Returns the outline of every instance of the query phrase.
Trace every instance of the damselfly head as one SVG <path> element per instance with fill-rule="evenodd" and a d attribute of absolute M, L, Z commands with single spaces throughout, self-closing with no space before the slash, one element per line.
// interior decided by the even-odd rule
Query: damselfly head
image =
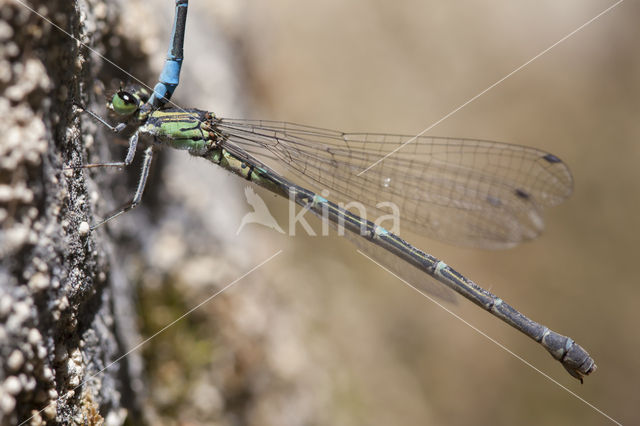
<path fill-rule="evenodd" d="M 142 103 L 142 101 L 139 96 L 131 92 L 121 89 L 116 92 L 112 97 L 107 106 L 109 110 L 110 110 L 121 116 L 129 116 L 135 113 L 139 108 Z"/>

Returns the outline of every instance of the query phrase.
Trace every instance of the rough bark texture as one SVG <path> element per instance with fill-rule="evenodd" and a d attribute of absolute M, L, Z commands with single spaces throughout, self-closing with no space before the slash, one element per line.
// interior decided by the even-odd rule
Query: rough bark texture
<path fill-rule="evenodd" d="M 240 245 L 234 231 L 239 210 L 226 193 L 242 193 L 231 178 L 213 192 L 208 163 L 186 158 L 184 153 L 170 154 L 172 166 L 160 155 L 155 158 L 143 203 L 138 209 L 92 232 L 88 226 L 129 198 L 137 180 L 138 162 L 126 173 L 102 169 L 64 170 L 68 166 L 120 159 L 125 146 L 113 146 L 113 136 L 74 109 L 75 101 L 103 114 L 104 96 L 98 82 L 112 87 L 132 80 L 96 55 L 103 55 L 142 81 L 153 85 L 157 61 L 150 65 L 146 51 L 163 58 L 144 31 L 154 32 L 156 25 L 146 2 L 111 3 L 92 0 L 31 1 L 28 5 L 90 47 L 91 51 L 22 5 L 10 0 L 0 0 L 0 121 L 3 130 L 0 147 L 0 424 L 144 424 L 187 422 L 194 424 L 307 424 L 322 399 L 319 386 L 314 394 L 302 393 L 294 375 L 309 375 L 301 360 L 305 354 L 294 334 L 301 332 L 280 307 L 281 301 L 263 277 L 256 288 L 244 281 L 245 292 L 227 298 L 226 293 L 134 352 L 143 335 L 152 335 L 277 250 L 251 241 L 251 251 Z M 199 69 L 213 69 L 198 87 L 198 92 L 215 77 L 224 80 L 223 89 L 205 97 L 207 102 L 237 105 L 238 85 L 225 76 L 236 76 L 226 68 L 235 52 L 223 35 L 206 36 L 202 29 L 211 27 L 205 14 L 192 11 L 188 33 L 205 43 L 207 53 L 200 55 Z M 173 15 L 173 2 L 166 1 L 168 12 L 161 32 L 167 32 Z M 183 87 L 193 103 L 202 103 L 202 95 Z M 197 60 L 194 50 L 186 53 L 189 61 Z M 157 179 L 164 169 L 171 179 Z M 220 54 L 224 58 L 220 67 L 215 61 Z M 233 237 L 220 237 L 221 228 Z M 284 346 L 289 356 L 280 356 Z M 225 223 L 224 215 L 235 218 Z"/>
<path fill-rule="evenodd" d="M 91 219 L 88 175 L 83 170 L 65 171 L 64 166 L 83 164 L 83 146 L 91 145 L 95 126 L 81 133 L 79 118 L 71 103 L 82 100 L 81 90 L 99 70 L 93 68 L 86 48 L 24 6 L 12 1 L 2 1 L 0 19 L 0 118 L 3 130 L 0 146 L 0 247 L 2 260 L 0 264 L 0 411 L 3 424 L 14 424 L 29 420 L 29 424 L 60 423 L 122 423 L 128 411 L 139 416 L 139 404 L 131 390 L 140 387 L 139 368 L 134 373 L 135 355 L 118 364 L 109 366 L 123 350 L 123 337 L 117 330 L 133 330 L 131 311 L 119 304 L 117 318 L 114 291 L 127 291 L 117 270 L 109 269 L 111 255 L 102 234 L 88 232 Z M 54 1 L 32 1 L 28 5 L 84 43 L 88 42 L 87 27 L 91 27 L 91 46 L 103 50 L 110 28 L 115 28 L 115 17 L 101 2 Z M 117 296 L 126 301 L 126 292 Z"/>

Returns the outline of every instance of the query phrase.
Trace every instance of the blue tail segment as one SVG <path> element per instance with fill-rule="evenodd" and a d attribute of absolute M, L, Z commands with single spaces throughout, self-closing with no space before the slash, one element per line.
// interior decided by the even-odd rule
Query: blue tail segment
<path fill-rule="evenodd" d="M 154 88 L 154 92 L 149 102 L 154 108 L 160 107 L 169 101 L 174 91 L 178 85 L 182 62 L 184 57 L 183 49 L 188 5 L 188 0 L 176 0 L 175 20 L 172 31 L 172 35 L 166 61 L 158 82 Z"/>

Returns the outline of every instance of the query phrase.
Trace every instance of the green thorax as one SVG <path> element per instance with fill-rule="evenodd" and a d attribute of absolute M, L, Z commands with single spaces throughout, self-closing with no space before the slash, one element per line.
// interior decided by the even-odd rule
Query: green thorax
<path fill-rule="evenodd" d="M 141 117 L 142 124 L 139 129 L 140 133 L 153 137 L 155 141 L 172 148 L 186 150 L 192 155 L 202 157 L 218 165 L 235 174 L 277 193 L 282 194 L 281 184 L 274 177 L 267 168 L 252 158 L 242 158 L 232 152 L 224 146 L 225 135 L 216 128 L 218 120 L 213 113 L 196 109 L 181 110 L 175 109 L 163 109 L 150 112 L 146 118 Z"/>
<path fill-rule="evenodd" d="M 141 134 L 152 136 L 157 142 L 175 149 L 188 150 L 192 155 L 201 156 L 216 148 L 219 137 L 213 126 L 214 115 L 208 112 L 195 109 L 184 110 L 172 109 L 164 109 L 151 112 L 139 130 Z"/>

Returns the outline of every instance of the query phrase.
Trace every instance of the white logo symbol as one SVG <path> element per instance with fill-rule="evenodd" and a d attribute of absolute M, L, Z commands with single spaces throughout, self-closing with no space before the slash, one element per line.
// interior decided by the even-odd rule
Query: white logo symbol
<path fill-rule="evenodd" d="M 236 233 L 237 236 L 246 224 L 255 223 L 262 225 L 275 230 L 283 234 L 285 233 L 271 214 L 268 208 L 260 196 L 257 195 L 251 187 L 247 186 L 244 190 L 247 203 L 253 207 L 254 211 L 246 214 L 242 218 L 241 223 Z"/>

